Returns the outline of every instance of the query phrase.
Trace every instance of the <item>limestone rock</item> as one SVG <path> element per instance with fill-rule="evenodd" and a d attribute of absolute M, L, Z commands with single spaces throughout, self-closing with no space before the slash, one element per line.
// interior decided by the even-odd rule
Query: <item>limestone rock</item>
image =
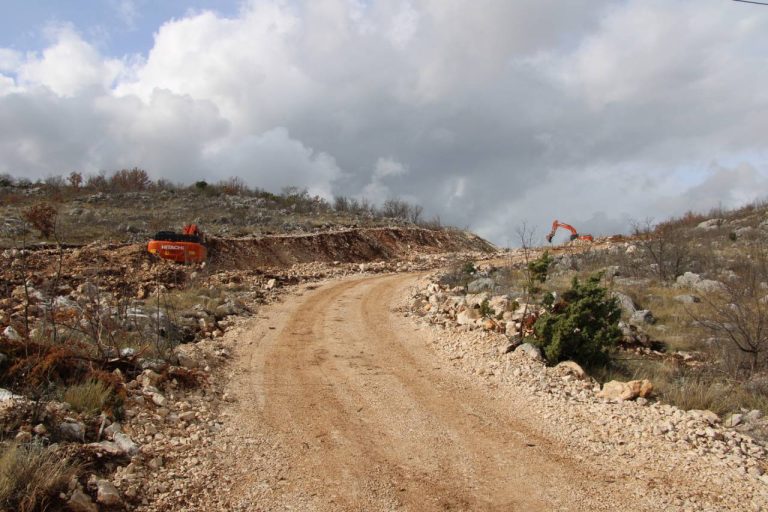
<path fill-rule="evenodd" d="M 724 291 L 725 287 L 723 283 L 719 281 L 706 279 L 702 279 L 693 286 L 695 290 L 704 293 L 712 293 Z"/>
<path fill-rule="evenodd" d="M 181 344 L 174 348 L 174 353 L 178 360 L 179 365 L 192 369 L 199 368 L 204 366 L 204 358 L 195 345 L 191 344 Z"/>
<path fill-rule="evenodd" d="M 652 383 L 646 379 L 641 380 L 635 380 L 626 382 L 616 381 L 611 381 L 604 384 L 602 389 L 597 395 L 597 397 L 615 400 L 632 400 L 638 397 L 647 398 L 652 393 L 653 389 Z"/>
<path fill-rule="evenodd" d="M 492 290 L 495 286 L 495 281 L 490 278 L 480 278 L 471 282 L 467 285 L 467 289 L 468 293 L 474 294 L 479 293 L 483 291 L 488 291 Z"/>
<path fill-rule="evenodd" d="M 702 420 L 711 425 L 715 425 L 720 423 L 720 419 L 717 414 L 709 410 L 689 410 L 688 415 L 694 418 Z"/>
<path fill-rule="evenodd" d="M 122 500 L 118 490 L 110 481 L 101 479 L 97 481 L 97 502 L 106 506 L 117 506 L 121 504 Z"/>
<path fill-rule="evenodd" d="M 581 380 L 587 378 L 587 374 L 580 365 L 573 361 L 564 361 L 556 365 L 555 369 L 563 373 L 572 375 Z"/>
<path fill-rule="evenodd" d="M 114 443 L 125 453 L 129 455 L 134 455 L 138 453 L 139 449 L 138 447 L 128 435 L 121 433 L 116 433 L 114 436 Z"/>
<path fill-rule="evenodd" d="M 13 341 L 21 341 L 21 337 L 19 333 L 11 326 L 7 326 L 3 331 L 3 334 L 8 340 Z"/>
<path fill-rule="evenodd" d="M 472 308 L 468 308 L 458 314 L 456 318 L 458 325 L 474 325 L 476 320 L 480 319 L 480 314 L 478 309 Z"/>
<path fill-rule="evenodd" d="M 743 414 L 733 414 L 725 421 L 724 425 L 727 427 L 735 427 L 742 423 L 743 418 Z"/>
<path fill-rule="evenodd" d="M 632 298 L 628 295 L 617 291 L 615 291 L 610 295 L 617 300 L 618 304 L 623 312 L 628 316 L 632 316 L 637 310 L 637 308 Z"/>
<path fill-rule="evenodd" d="M 78 489 L 74 491 L 67 504 L 68 509 L 74 512 L 98 512 L 98 508 L 93 502 L 90 497 L 81 490 Z"/>
<path fill-rule="evenodd" d="M 655 323 L 655 319 L 653 315 L 650 310 L 639 310 L 634 312 L 631 316 L 630 323 L 637 325 L 647 324 L 651 324 Z"/>
<path fill-rule="evenodd" d="M 686 272 L 682 275 L 677 277 L 676 284 L 680 287 L 693 287 L 697 283 L 701 281 L 700 275 L 692 272 Z"/>
<path fill-rule="evenodd" d="M 21 396 L 13 394 L 13 393 L 5 389 L 1 388 L 0 389 L 0 402 L 6 401 L 7 400 L 18 399 L 22 398 Z"/>
<path fill-rule="evenodd" d="M 715 218 L 700 222 L 695 228 L 704 231 L 708 231 L 716 229 L 722 225 L 724 221 L 723 219 Z"/>
<path fill-rule="evenodd" d="M 164 407 L 167 403 L 167 399 L 160 393 L 155 392 L 151 394 L 151 398 L 154 404 L 160 407 Z"/>
<path fill-rule="evenodd" d="M 59 430 L 62 437 L 68 440 L 73 441 L 83 441 L 85 433 L 85 426 L 83 423 L 74 421 L 65 421 L 59 425 Z"/>
<path fill-rule="evenodd" d="M 100 441 L 102 442 L 88 444 L 87 447 L 92 449 L 98 452 L 114 456 L 120 456 L 124 454 L 124 451 L 119 447 L 117 443 L 109 441 Z"/>
<path fill-rule="evenodd" d="M 533 345 L 529 343 L 524 343 L 515 349 L 514 353 L 522 354 L 529 358 L 533 360 L 539 361 L 543 361 L 543 357 L 541 351 L 538 347 Z"/>
<path fill-rule="evenodd" d="M 674 300 L 678 302 L 683 304 L 687 304 L 700 303 L 701 299 L 695 295 L 689 294 L 682 294 L 674 297 Z"/>

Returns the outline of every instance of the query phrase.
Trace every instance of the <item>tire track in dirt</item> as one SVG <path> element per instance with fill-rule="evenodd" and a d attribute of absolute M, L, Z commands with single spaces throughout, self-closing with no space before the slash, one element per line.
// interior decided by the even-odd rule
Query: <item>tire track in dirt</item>
<path fill-rule="evenodd" d="M 507 403 L 480 385 L 442 367 L 417 331 L 389 306 L 405 294 L 418 276 L 395 275 L 333 282 L 286 297 L 283 303 L 269 307 L 249 332 L 237 358 L 238 373 L 230 386 L 239 403 L 233 414 L 244 438 L 257 440 L 251 450 L 246 442 L 235 462 L 253 466 L 253 471 L 243 473 L 236 486 L 244 504 L 252 496 L 259 510 L 522 510 L 591 510 L 642 509 L 621 493 L 621 484 L 606 484 L 606 479 L 563 457 L 557 447 L 539 436 L 531 425 L 511 414 Z"/>

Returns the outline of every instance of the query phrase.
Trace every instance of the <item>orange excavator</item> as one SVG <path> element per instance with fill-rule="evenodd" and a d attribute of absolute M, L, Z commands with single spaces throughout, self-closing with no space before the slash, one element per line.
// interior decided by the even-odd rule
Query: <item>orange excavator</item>
<path fill-rule="evenodd" d="M 574 227 L 568 224 L 559 222 L 558 220 L 554 220 L 551 231 L 546 237 L 547 240 L 550 244 L 558 228 L 562 228 L 567 230 L 571 232 L 570 241 L 577 240 L 582 240 L 591 242 L 594 241 L 593 236 L 588 234 L 582 235 L 579 234 Z"/>
<path fill-rule="evenodd" d="M 184 226 L 182 234 L 170 231 L 159 231 L 148 243 L 147 249 L 149 253 L 156 255 L 162 258 L 182 263 L 197 263 L 205 261 L 207 254 L 207 250 L 203 240 L 203 235 L 196 224 L 190 224 Z"/>

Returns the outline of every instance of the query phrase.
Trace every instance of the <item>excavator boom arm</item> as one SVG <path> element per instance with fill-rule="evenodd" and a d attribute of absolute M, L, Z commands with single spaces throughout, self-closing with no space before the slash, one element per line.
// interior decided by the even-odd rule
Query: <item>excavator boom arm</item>
<path fill-rule="evenodd" d="M 571 235 L 570 239 L 572 240 L 579 239 L 593 241 L 593 237 L 590 235 L 579 235 L 579 234 L 574 227 L 568 224 L 559 222 L 558 220 L 554 220 L 552 226 L 550 233 L 545 237 L 550 244 L 558 228 L 562 228 L 570 231 Z"/>

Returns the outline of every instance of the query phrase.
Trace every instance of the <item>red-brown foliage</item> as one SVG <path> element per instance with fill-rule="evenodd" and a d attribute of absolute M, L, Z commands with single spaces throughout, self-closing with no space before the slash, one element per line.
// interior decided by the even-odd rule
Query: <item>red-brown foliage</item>
<path fill-rule="evenodd" d="M 35 229 L 39 232 L 42 237 L 49 238 L 55 233 L 56 227 L 57 209 L 48 203 L 43 202 L 32 206 L 22 211 L 22 217 Z"/>

